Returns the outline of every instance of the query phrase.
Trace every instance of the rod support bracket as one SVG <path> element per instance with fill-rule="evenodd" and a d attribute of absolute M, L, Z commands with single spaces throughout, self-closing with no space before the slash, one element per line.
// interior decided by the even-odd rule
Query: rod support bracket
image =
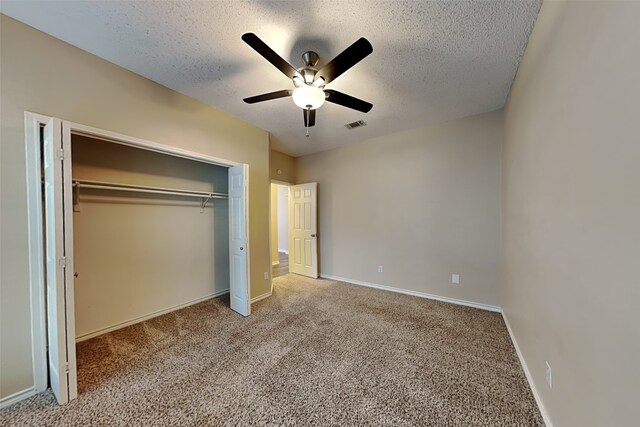
<path fill-rule="evenodd" d="M 80 212 L 80 208 L 79 195 L 80 186 L 77 182 L 73 182 L 72 188 L 73 202 L 73 212 Z"/>
<path fill-rule="evenodd" d="M 214 195 L 210 194 L 209 194 L 207 198 L 203 198 L 203 201 L 201 205 L 200 213 L 204 213 L 204 209 L 207 203 L 212 197 Z"/>

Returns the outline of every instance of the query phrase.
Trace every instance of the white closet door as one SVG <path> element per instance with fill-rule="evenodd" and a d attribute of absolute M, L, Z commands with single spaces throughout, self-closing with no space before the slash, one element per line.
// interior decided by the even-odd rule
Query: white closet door
<path fill-rule="evenodd" d="M 229 168 L 229 206 L 230 258 L 230 304 L 232 309 L 244 316 L 248 316 L 251 310 L 250 301 L 249 262 L 248 219 L 248 165 L 243 164 Z"/>
<path fill-rule="evenodd" d="M 46 273 L 47 315 L 49 374 L 51 388 L 59 403 L 64 404 L 77 396 L 75 374 L 70 380 L 69 373 L 71 367 L 75 373 L 75 338 L 72 318 L 67 321 L 67 311 L 73 317 L 73 306 L 69 307 L 69 301 L 73 302 L 72 237 L 72 212 L 70 172 L 71 164 L 70 138 L 63 138 L 62 123 L 59 119 L 52 118 L 44 128 L 44 180 L 46 231 Z"/>
<path fill-rule="evenodd" d="M 289 189 L 289 202 L 290 210 L 289 221 L 290 233 L 289 264 L 290 272 L 308 276 L 314 278 L 318 278 L 317 239 L 317 182 L 290 186 Z"/>
<path fill-rule="evenodd" d="M 65 226 L 64 239 L 64 244 L 66 264 L 65 271 L 65 294 L 66 312 L 67 360 L 68 390 L 69 400 L 73 400 L 77 398 L 77 374 L 76 351 L 75 306 L 75 284 L 73 218 L 73 200 L 72 167 L 71 131 L 69 122 L 62 121 L 62 144 L 64 155 L 62 170 L 63 172 L 63 190 L 64 222 Z"/>

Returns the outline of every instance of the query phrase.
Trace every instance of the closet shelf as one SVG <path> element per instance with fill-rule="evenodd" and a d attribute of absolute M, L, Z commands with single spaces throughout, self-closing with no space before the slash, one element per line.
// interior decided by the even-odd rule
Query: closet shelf
<path fill-rule="evenodd" d="M 211 199 L 228 199 L 228 194 L 216 192 L 209 192 L 188 190 L 162 187 L 156 187 L 99 181 L 76 179 L 73 180 L 74 194 L 74 204 L 78 204 L 77 191 L 80 188 L 85 188 L 142 193 L 162 194 L 189 197 L 193 197 L 202 199 L 201 209 L 203 209 L 207 202 Z"/>

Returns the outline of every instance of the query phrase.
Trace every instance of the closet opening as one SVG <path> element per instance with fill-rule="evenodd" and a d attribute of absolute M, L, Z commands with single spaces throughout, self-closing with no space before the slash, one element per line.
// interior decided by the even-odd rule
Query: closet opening
<path fill-rule="evenodd" d="M 31 113 L 25 113 L 27 136 L 28 200 L 30 244 L 30 267 L 33 301 L 33 361 L 37 392 L 50 386 L 59 403 L 63 404 L 127 367 L 127 356 L 160 349 L 173 339 L 178 341 L 190 327 L 180 320 L 179 309 L 214 298 L 222 298 L 226 306 L 244 316 L 250 315 L 248 204 L 248 166 L 156 143 Z M 216 316 L 205 303 L 197 315 Z"/>
<path fill-rule="evenodd" d="M 75 323 L 77 341 L 83 341 L 202 300 L 226 294 L 229 290 L 229 273 L 228 168 L 176 157 L 79 135 L 72 135 L 72 151 Z"/>
<path fill-rule="evenodd" d="M 74 284 L 76 353 L 78 366 L 78 394 L 82 393 L 110 372 L 101 367 L 126 364 L 127 356 L 140 351 L 152 351 L 164 342 L 174 340 L 188 330 L 188 325 L 181 326 L 179 314 L 164 316 L 160 322 L 152 322 L 159 330 L 133 327 L 113 334 L 103 341 L 100 336 L 214 297 L 229 298 L 229 264 L 228 168 L 141 149 L 85 136 L 71 134 L 72 160 Z M 127 341 L 128 346 L 122 346 L 121 340 Z"/>

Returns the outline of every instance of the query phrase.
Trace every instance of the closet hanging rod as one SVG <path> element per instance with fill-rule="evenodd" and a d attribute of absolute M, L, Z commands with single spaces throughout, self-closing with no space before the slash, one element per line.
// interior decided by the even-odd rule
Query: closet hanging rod
<path fill-rule="evenodd" d="M 90 180 L 74 179 L 73 182 L 73 186 L 80 188 L 88 188 L 109 190 L 134 192 L 143 193 L 162 194 L 202 198 L 213 198 L 224 199 L 228 198 L 228 195 L 224 193 L 187 190 L 161 187 L 157 187 L 137 185 L 125 184 Z"/>

